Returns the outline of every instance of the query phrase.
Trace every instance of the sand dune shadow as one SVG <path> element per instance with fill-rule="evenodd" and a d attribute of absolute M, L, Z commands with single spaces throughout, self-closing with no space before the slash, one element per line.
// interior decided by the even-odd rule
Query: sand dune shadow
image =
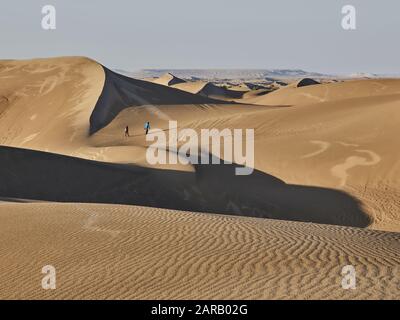
<path fill-rule="evenodd" d="M 194 211 L 310 222 L 360 227 L 365 227 L 371 223 L 369 216 L 363 212 L 358 200 L 343 192 L 331 189 L 287 184 L 278 178 L 257 170 L 248 176 L 235 176 L 236 164 L 204 165 L 195 165 L 195 172 L 188 172 L 147 168 L 130 165 L 115 165 L 43 152 L 0 146 L 0 197 L 7 198 L 27 199 L 68 202 L 109 203 L 126 204 Z"/>
<path fill-rule="evenodd" d="M 92 113 L 90 119 L 90 125 L 89 134 L 93 134 L 108 124 L 124 109 L 128 107 L 138 106 L 169 105 L 192 104 L 226 104 L 227 102 L 209 98 L 158 84 L 131 78 L 116 73 L 104 67 L 105 79 L 104 86 Z"/>
<path fill-rule="evenodd" d="M 222 165 L 196 165 L 196 172 L 198 177 L 197 184 L 202 190 L 208 200 L 212 200 L 215 206 L 221 208 L 224 204 L 228 204 L 228 209 L 238 215 L 307 222 L 350 226 L 357 227 L 365 227 L 372 223 L 371 218 L 362 210 L 360 201 L 345 192 L 338 190 L 320 187 L 288 184 L 272 175 L 256 170 L 250 176 L 235 176 L 236 165 L 220 164 Z"/>

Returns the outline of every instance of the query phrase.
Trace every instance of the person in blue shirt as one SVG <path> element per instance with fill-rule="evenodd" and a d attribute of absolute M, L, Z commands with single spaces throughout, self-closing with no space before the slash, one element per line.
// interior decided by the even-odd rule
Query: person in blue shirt
<path fill-rule="evenodd" d="M 145 132 L 146 136 L 147 135 L 150 129 L 150 123 L 151 122 L 147 121 L 144 126 Z"/>

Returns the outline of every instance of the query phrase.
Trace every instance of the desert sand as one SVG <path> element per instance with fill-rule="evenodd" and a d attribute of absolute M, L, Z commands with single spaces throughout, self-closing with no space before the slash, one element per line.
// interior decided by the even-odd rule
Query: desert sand
<path fill-rule="evenodd" d="M 87 58 L 65 57 L 22 61 L 7 60 L 0 63 L 0 196 L 5 201 L 0 204 L 1 282 L 0 297 L 9 298 L 255 298 L 399 298 L 400 228 L 400 152 L 398 148 L 400 109 L 400 79 L 353 80 L 318 84 L 300 80 L 274 89 L 234 90 L 203 82 L 176 82 L 176 77 L 168 75 L 158 82 L 138 80 L 120 75 Z M 191 128 L 199 132 L 202 128 L 255 128 L 255 170 L 251 176 L 234 176 L 235 165 L 149 165 L 144 157 L 149 143 L 144 139 L 143 122 L 151 121 L 150 135 L 159 130 L 168 130 L 168 120 L 177 120 L 179 128 Z M 48 292 L 40 288 L 41 266 L 53 263 L 59 271 L 58 289 Z M 341 289 L 340 269 L 347 264 L 354 264 L 358 274 L 358 288 L 350 291 Z M 131 137 L 124 137 L 123 130 L 128 124 Z"/>
<path fill-rule="evenodd" d="M 399 234 L 351 228 L 274 220 L 194 213 L 135 206 L 45 203 L 2 203 L 0 207 L 1 212 L 0 279 L 0 294 L 1 298 L 90 299 L 328 299 L 342 298 L 347 299 L 398 298 L 399 268 Z M 52 263 L 57 271 L 57 289 L 48 291 L 42 290 L 40 286 L 42 266 Z M 341 286 L 341 267 L 348 264 L 356 265 L 357 290 L 343 290 Z"/>

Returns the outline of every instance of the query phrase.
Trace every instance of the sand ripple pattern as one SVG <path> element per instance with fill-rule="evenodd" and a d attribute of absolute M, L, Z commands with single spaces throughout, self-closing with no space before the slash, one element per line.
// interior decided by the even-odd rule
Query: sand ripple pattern
<path fill-rule="evenodd" d="M 30 204 L 0 203 L 0 298 L 113 299 L 301 299 L 309 298 L 326 299 L 372 299 L 400 298 L 400 234 L 345 227 L 263 219 L 204 214 L 131 206 L 110 205 L 38 203 Z M 57 290 L 44 291 L 40 285 L 42 277 L 41 268 L 47 264 L 55 265 L 57 272 Z M 341 288 L 341 268 L 348 264 L 354 265 L 357 273 L 357 290 L 345 290 Z"/>

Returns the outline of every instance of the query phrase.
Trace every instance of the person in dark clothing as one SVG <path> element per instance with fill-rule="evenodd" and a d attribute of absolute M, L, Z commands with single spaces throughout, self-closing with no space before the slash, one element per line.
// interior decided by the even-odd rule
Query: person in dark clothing
<path fill-rule="evenodd" d="M 125 128 L 125 137 L 129 137 L 130 136 L 129 132 L 129 128 L 127 125 Z"/>

